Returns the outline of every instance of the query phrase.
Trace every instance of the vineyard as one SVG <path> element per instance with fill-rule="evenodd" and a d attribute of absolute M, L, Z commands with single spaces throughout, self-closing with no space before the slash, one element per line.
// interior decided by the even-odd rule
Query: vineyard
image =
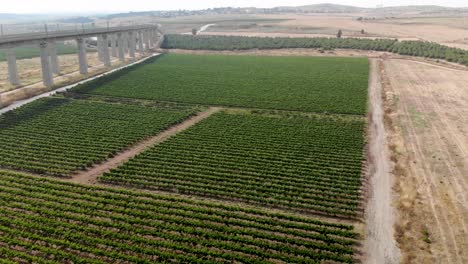
<path fill-rule="evenodd" d="M 76 185 L 62 182 L 0 171 L 0 257 L 23 263 L 152 263 L 159 262 L 204 263 L 236 262 L 249 263 L 322 263 L 327 260 L 336 263 L 355 263 L 353 256 L 356 250 L 358 234 L 354 232 L 352 226 L 322 222 L 309 217 L 250 208 L 245 206 L 225 205 L 219 203 L 198 201 L 174 196 L 155 195 L 123 190 Z"/>
<path fill-rule="evenodd" d="M 367 110 L 367 85 L 369 65 L 366 58 L 359 58 L 262 57 L 238 56 L 204 56 L 168 54 L 156 59 L 151 62 L 94 82 L 77 87 L 74 91 L 80 93 L 86 93 L 126 98 L 135 98 L 196 104 L 202 104 L 259 108 L 354 114 L 364 115 Z"/>
<path fill-rule="evenodd" d="M 435 43 L 422 41 L 401 41 L 385 39 L 379 39 L 373 40 L 369 39 L 347 38 L 282 38 L 230 36 L 198 36 L 194 37 L 189 35 L 166 35 L 162 47 L 166 49 L 212 50 L 236 50 L 259 49 L 307 48 L 312 48 L 325 50 L 342 49 L 352 49 L 365 50 L 386 51 L 396 53 L 402 55 L 408 55 L 436 59 L 442 59 L 468 66 L 468 51 Z"/>
<path fill-rule="evenodd" d="M 363 180 L 368 78 L 369 64 L 366 58 L 211 56 L 166 54 L 78 86 L 67 92 L 34 101 L 0 116 L 0 263 L 342 263 L 360 262 L 363 204 Z"/>
<path fill-rule="evenodd" d="M 0 116 L 0 142 L 2 142 L 0 152 L 0 167 L 9 168 L 62 177 L 68 176 L 73 171 L 83 169 L 103 161 L 129 146 L 149 136 L 154 135 L 171 125 L 179 122 L 194 112 L 190 109 L 178 110 L 112 103 L 92 102 L 54 97 L 49 99 L 42 99 L 13 111 Z"/>
<path fill-rule="evenodd" d="M 141 154 L 120 167 L 100 177 L 100 182 L 188 194 L 256 204 L 269 207 L 293 209 L 304 212 L 313 212 L 345 217 L 356 217 L 359 207 L 364 141 L 363 134 L 364 120 L 359 118 L 304 117 L 298 116 L 294 117 L 274 116 L 259 114 L 223 112 L 216 115 Z"/>

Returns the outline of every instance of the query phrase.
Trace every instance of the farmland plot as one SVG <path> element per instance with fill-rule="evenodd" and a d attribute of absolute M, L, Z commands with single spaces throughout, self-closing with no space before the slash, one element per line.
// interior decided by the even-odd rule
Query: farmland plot
<path fill-rule="evenodd" d="M 214 55 L 206 56 L 169 54 L 111 77 L 86 84 L 75 89 L 76 92 L 132 98 L 151 99 L 162 101 L 202 104 L 305 111 L 312 112 L 325 112 L 355 114 L 365 114 L 367 98 L 368 62 L 366 58 L 299 57 L 271 57 L 225 56 Z"/>
<path fill-rule="evenodd" d="M 304 116 L 286 117 L 282 115 L 256 114 L 240 111 L 219 113 L 166 141 L 142 153 L 122 166 L 100 177 L 100 182 L 158 190 L 212 197 L 226 200 L 239 201 L 272 207 L 284 208 L 307 212 L 321 213 L 334 216 L 355 217 L 359 209 L 359 205 L 364 142 L 363 131 L 365 123 L 363 118 L 315 116 Z"/>
<path fill-rule="evenodd" d="M 199 201 L 174 196 L 156 195 L 124 190 L 77 185 L 53 180 L 0 171 L 0 259 L 9 259 L 24 263 L 149 263 L 162 262 L 195 263 L 229 263 L 233 262 L 252 263 L 322 263 L 327 260 L 336 263 L 355 263 L 353 255 L 356 251 L 358 235 L 352 226 L 315 220 L 309 217 L 211 202 Z"/>
<path fill-rule="evenodd" d="M 177 123 L 193 113 L 193 109 L 182 109 L 156 108 L 136 105 L 96 102 L 58 98 L 50 98 L 40 100 L 0 116 L 0 167 L 9 168 L 57 176 L 68 176 L 71 172 L 91 166 L 104 160 L 131 145 L 149 136 L 154 135 L 171 125 Z"/>

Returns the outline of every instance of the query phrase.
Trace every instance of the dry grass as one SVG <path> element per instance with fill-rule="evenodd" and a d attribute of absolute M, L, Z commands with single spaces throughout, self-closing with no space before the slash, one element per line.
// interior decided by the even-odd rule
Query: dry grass
<path fill-rule="evenodd" d="M 2 70 L 0 76 L 0 105 L 6 106 L 16 101 L 25 99 L 40 94 L 49 90 L 43 85 L 42 80 L 40 60 L 39 58 L 31 58 L 33 59 L 18 60 L 18 68 L 22 85 L 19 87 L 12 87 L 8 82 L 6 73 Z M 54 87 L 61 87 L 105 72 L 109 70 L 98 58 L 97 53 L 88 53 L 88 64 L 89 66 L 87 75 L 81 75 L 79 72 L 78 59 L 76 55 L 67 55 L 59 56 L 59 59 L 61 74 L 54 77 Z M 122 63 L 117 58 L 112 58 L 112 68 L 116 68 L 132 61 L 128 57 L 126 63 Z M 0 69 L 4 69 L 1 67 L 6 67 L 6 63 L 1 62 L 0 65 Z M 136 53 L 138 57 L 140 54 Z"/>
<path fill-rule="evenodd" d="M 466 224 L 468 219 L 468 212 L 465 203 L 467 190 L 468 158 L 462 153 L 468 149 L 466 134 L 468 130 L 466 117 L 468 106 L 464 84 L 468 79 L 468 72 L 459 71 L 403 60 L 390 60 L 385 62 L 383 85 L 386 92 L 386 125 L 390 135 L 389 139 L 392 157 L 396 164 L 393 172 L 397 180 L 394 189 L 399 195 L 394 205 L 398 208 L 399 215 L 396 227 L 396 236 L 403 254 L 402 263 L 467 263 L 468 255 L 465 249 L 468 247 Z M 420 118 L 424 121 L 423 125 L 419 124 Z M 410 110 L 417 111 L 418 117 Z"/>

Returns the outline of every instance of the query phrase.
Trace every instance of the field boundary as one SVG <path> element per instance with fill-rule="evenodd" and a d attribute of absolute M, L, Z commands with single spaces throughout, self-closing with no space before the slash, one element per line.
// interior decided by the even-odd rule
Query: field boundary
<path fill-rule="evenodd" d="M 142 141 L 102 163 L 94 166 L 87 170 L 79 172 L 72 176 L 72 178 L 68 180 L 70 182 L 84 184 L 92 184 L 97 182 L 97 177 L 108 171 L 121 165 L 153 145 L 163 142 L 172 136 L 191 127 L 201 121 L 209 117 L 222 109 L 218 107 L 211 107 L 207 110 L 199 113 L 178 124 L 173 126 L 154 136 Z"/>

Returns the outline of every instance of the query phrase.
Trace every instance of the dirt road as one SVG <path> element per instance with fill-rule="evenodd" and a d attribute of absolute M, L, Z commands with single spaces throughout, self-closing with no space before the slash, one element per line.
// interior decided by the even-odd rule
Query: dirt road
<path fill-rule="evenodd" d="M 366 210 L 366 239 L 364 244 L 365 256 L 364 263 L 375 263 L 390 264 L 399 263 L 400 255 L 394 236 L 394 220 L 395 213 L 392 204 L 392 196 L 393 176 L 390 172 L 392 167 L 390 160 L 389 152 L 386 140 L 386 134 L 383 117 L 384 115 L 382 99 L 382 88 L 378 64 L 378 59 L 370 59 L 371 67 L 369 85 L 370 120 L 369 125 L 369 151 L 368 149 L 370 174 L 369 187 L 370 196 Z"/>
<path fill-rule="evenodd" d="M 399 217 L 397 221 L 397 237 L 403 253 L 403 263 L 468 263 L 468 104 L 468 72 L 446 68 L 404 60 L 385 60 L 384 65 L 384 81 L 390 118 L 393 122 L 393 130 L 391 138 L 397 164 L 395 188 L 399 195 L 397 202 Z"/>
<path fill-rule="evenodd" d="M 97 177 L 113 168 L 115 168 L 137 155 L 146 149 L 156 144 L 164 141 L 170 137 L 186 129 L 207 118 L 221 109 L 217 107 L 212 107 L 205 111 L 200 113 L 179 124 L 172 127 L 155 136 L 141 142 L 125 151 L 120 153 L 114 157 L 101 164 L 97 165 L 86 171 L 81 172 L 76 175 L 74 175 L 70 182 L 85 184 L 89 184 L 96 183 Z"/>

